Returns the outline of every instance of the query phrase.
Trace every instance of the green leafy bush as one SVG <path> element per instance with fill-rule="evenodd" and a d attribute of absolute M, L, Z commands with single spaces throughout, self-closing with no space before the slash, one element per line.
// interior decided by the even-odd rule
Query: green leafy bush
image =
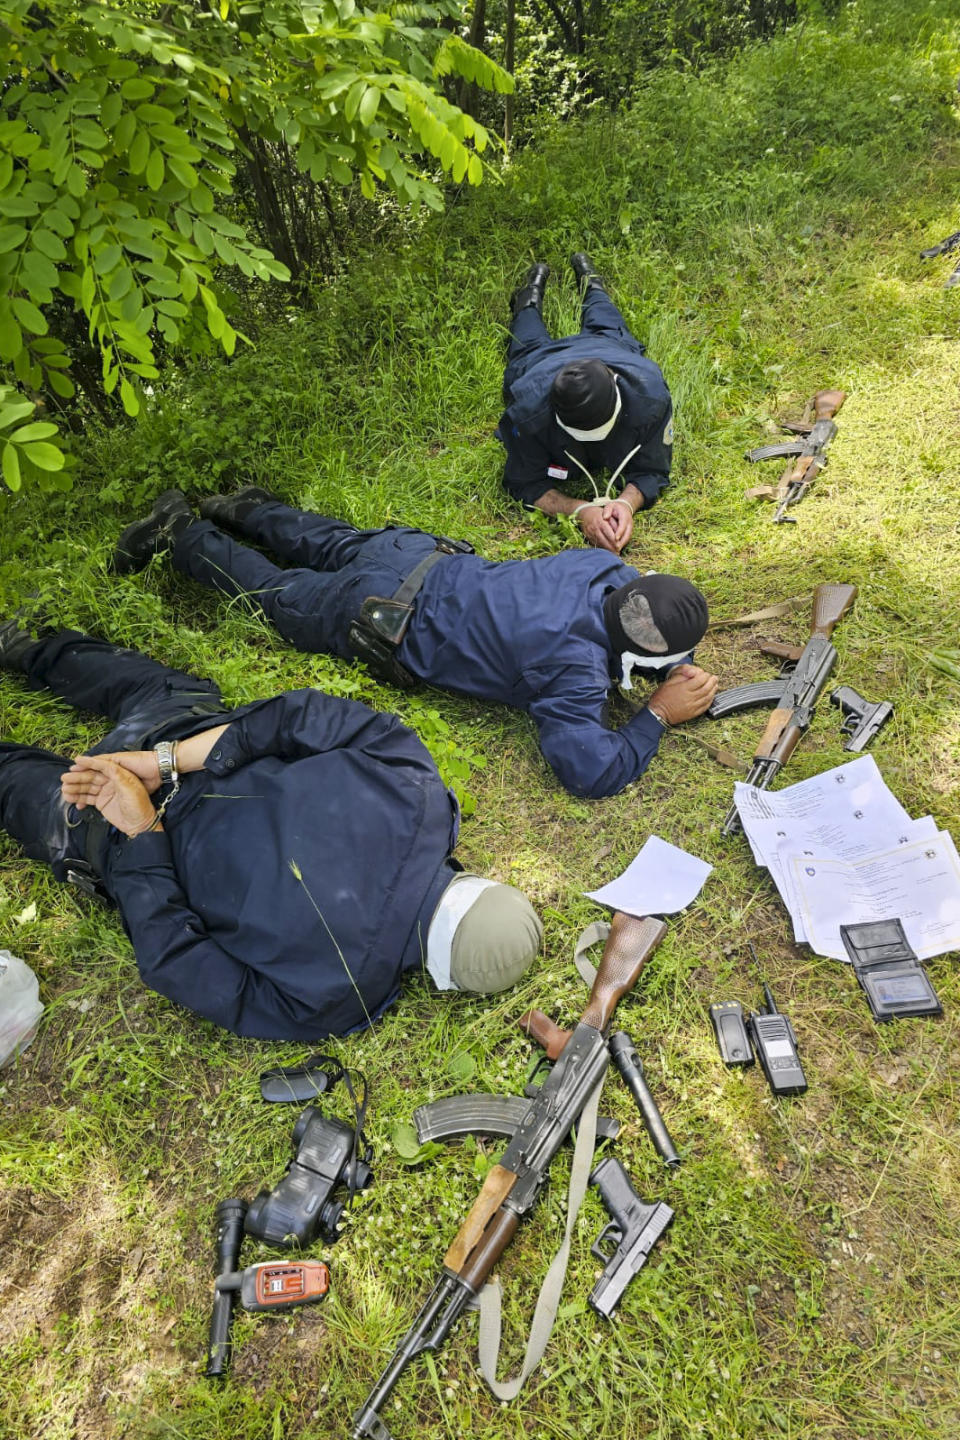
<path fill-rule="evenodd" d="M 440 94 L 440 77 L 456 72 L 477 84 L 508 90 L 509 76 L 436 23 L 457 13 L 456 0 L 386 9 L 358 8 L 354 1 L 223 0 L 207 9 L 182 0 L 159 9 L 145 0 L 119 7 L 58 0 L 12 0 L 0 5 L 0 62 L 11 79 L 0 99 L 0 358 L 26 393 L 68 403 L 78 381 L 94 400 L 117 393 L 128 416 L 139 413 L 143 385 L 159 378 L 162 349 L 233 354 L 239 338 L 216 277 L 223 266 L 257 282 L 289 279 L 289 270 L 234 217 L 236 164 L 254 141 L 280 147 L 312 181 L 358 186 L 368 198 L 382 185 L 406 204 L 442 206 L 439 188 L 420 166 L 424 152 L 457 182 L 480 183 L 487 133 Z M 6 438 L 4 475 L 10 487 L 53 471 L 51 434 L 38 439 Z M 75 314 L 83 317 L 94 364 L 78 365 Z"/>

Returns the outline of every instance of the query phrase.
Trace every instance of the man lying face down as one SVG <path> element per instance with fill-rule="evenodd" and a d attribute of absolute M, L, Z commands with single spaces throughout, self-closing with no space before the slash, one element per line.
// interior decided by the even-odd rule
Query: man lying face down
<path fill-rule="evenodd" d="M 123 530 L 113 561 L 118 573 L 135 573 L 162 549 L 169 549 L 174 567 L 199 582 L 252 603 L 298 649 L 364 659 L 375 675 L 397 682 L 420 682 L 527 711 L 536 726 L 541 752 L 561 784 L 577 796 L 596 799 L 617 794 L 644 772 L 657 751 L 664 729 L 703 714 L 717 693 L 717 678 L 690 662 L 708 624 L 707 600 L 684 577 L 641 573 L 606 549 L 572 549 L 524 560 L 488 561 L 458 543 L 404 526 L 362 531 L 340 520 L 289 507 L 258 486 L 247 486 L 235 495 L 208 497 L 198 518 L 180 491 L 163 492 L 148 514 Z M 634 667 L 655 684 L 646 705 L 616 730 L 607 726 L 608 698 L 617 682 L 628 684 Z M 276 553 L 284 566 L 232 537 L 227 530 Z"/>
<path fill-rule="evenodd" d="M 84 709 L 109 715 L 115 726 L 101 744 L 75 762 L 27 745 L 0 741 L 0 824 L 32 858 L 48 863 L 58 878 L 96 886 L 119 907 L 145 985 L 238 1035 L 309 1041 L 365 1027 L 396 999 L 404 973 L 425 968 L 440 989 L 491 993 L 512 985 L 533 963 L 543 933 L 529 901 L 515 888 L 465 873 L 453 858 L 459 810 L 423 744 L 397 717 L 310 689 L 292 691 L 230 711 L 214 685 L 72 630 L 35 638 L 9 621 L 0 628 L 0 666 Z"/>

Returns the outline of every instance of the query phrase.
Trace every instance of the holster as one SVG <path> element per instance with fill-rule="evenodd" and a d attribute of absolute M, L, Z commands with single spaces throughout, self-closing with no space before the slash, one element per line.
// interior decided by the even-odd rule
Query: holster
<path fill-rule="evenodd" d="M 364 661 L 374 677 L 403 689 L 410 689 L 418 683 L 416 677 L 398 660 L 396 652 L 406 633 L 414 607 L 413 603 L 429 570 L 445 555 L 474 552 L 474 548 L 467 542 L 437 536 L 436 548 L 421 560 L 391 597 L 369 596 L 363 601 L 359 615 L 349 626 L 348 642 L 356 657 Z"/>

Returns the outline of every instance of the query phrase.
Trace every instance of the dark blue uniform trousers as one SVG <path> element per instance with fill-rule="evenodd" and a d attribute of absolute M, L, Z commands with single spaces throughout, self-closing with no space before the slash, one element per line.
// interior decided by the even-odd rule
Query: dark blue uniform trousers
<path fill-rule="evenodd" d="M 509 388 L 522 375 L 544 345 L 554 343 L 537 308 L 531 305 L 523 308 L 512 318 L 504 382 L 504 403 L 509 403 Z M 582 303 L 581 334 L 594 334 L 619 342 L 629 342 L 631 350 L 639 343 L 630 331 L 622 314 L 606 292 L 597 288 L 587 290 Z M 640 344 L 640 354 L 646 354 L 645 348 Z"/>
<path fill-rule="evenodd" d="M 346 659 L 354 658 L 347 641 L 350 623 L 358 616 L 363 600 L 371 595 L 390 597 L 422 558 L 435 549 L 435 537 L 418 530 L 403 528 L 360 530 L 339 520 L 299 510 L 271 500 L 255 509 L 235 527 L 247 538 L 268 548 L 291 568 L 284 568 L 203 520 L 188 527 L 175 544 L 172 562 L 181 572 L 232 597 L 244 597 L 260 609 L 290 643 L 302 651 L 331 653 Z"/>
<path fill-rule="evenodd" d="M 140 654 L 72 631 L 63 631 L 39 640 L 26 655 L 26 680 L 34 688 L 47 688 L 75 707 L 106 715 L 115 726 L 89 753 L 107 753 L 124 749 L 151 748 L 159 739 L 181 739 L 208 727 L 226 711 L 216 685 L 167 667 Z M 87 825 L 81 822 L 96 815 L 92 808 L 68 812 L 60 799 L 60 777 L 72 761 L 44 749 L 4 741 L 0 745 L 0 828 L 16 839 L 30 858 L 49 863 L 58 879 L 65 879 L 67 863 L 87 857 Z"/>

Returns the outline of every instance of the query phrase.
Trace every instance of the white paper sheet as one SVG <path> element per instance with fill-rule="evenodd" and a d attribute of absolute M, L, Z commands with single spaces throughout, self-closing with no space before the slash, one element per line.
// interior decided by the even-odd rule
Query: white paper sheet
<path fill-rule="evenodd" d="M 793 881 L 792 860 L 796 857 L 807 860 L 815 856 L 842 860 L 849 863 L 892 849 L 895 842 L 898 847 L 924 840 L 936 839 L 938 832 L 936 822 L 929 815 L 878 833 L 872 824 L 867 830 L 860 826 L 843 834 L 839 828 L 826 825 L 808 827 L 784 838 L 777 837 L 777 850 L 767 856 L 769 872 L 793 920 L 794 938 L 798 943 L 806 940 L 798 896 Z"/>
<path fill-rule="evenodd" d="M 850 839 L 858 832 L 873 830 L 874 834 L 909 823 L 909 816 L 887 787 L 872 756 L 867 755 L 778 791 L 760 790 L 743 782 L 736 782 L 734 789 L 739 814 L 758 863 L 766 864 L 764 856 L 777 848 L 766 837 L 780 828 L 794 835 L 801 828 L 829 829 L 839 837 Z"/>
<path fill-rule="evenodd" d="M 909 942 L 921 960 L 960 948 L 960 858 L 950 834 L 941 831 L 935 838 L 923 839 L 851 862 L 822 857 L 794 857 L 790 862 L 790 883 L 796 895 L 801 924 L 810 945 L 817 953 L 841 960 L 848 959 L 839 934 L 839 925 L 900 917 Z"/>
<path fill-rule="evenodd" d="M 632 915 L 669 914 L 682 910 L 697 897 L 713 867 L 656 836 L 650 836 L 636 857 L 619 877 L 595 891 L 584 893 L 599 903 Z"/>

